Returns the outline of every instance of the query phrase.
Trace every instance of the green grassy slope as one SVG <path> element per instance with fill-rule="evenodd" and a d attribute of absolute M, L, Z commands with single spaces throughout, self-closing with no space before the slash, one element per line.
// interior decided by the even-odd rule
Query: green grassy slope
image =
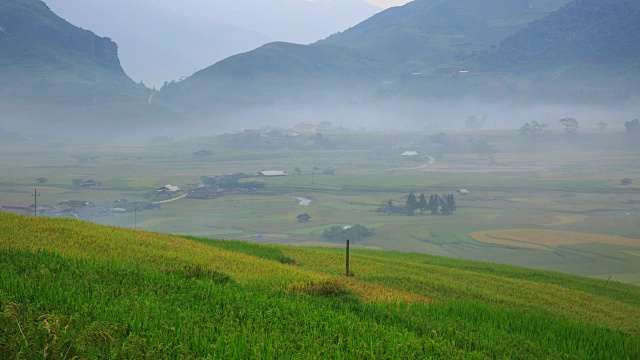
<path fill-rule="evenodd" d="M 353 278 L 337 275 L 343 257 L 339 250 L 262 246 L 248 243 L 184 239 L 164 235 L 105 227 L 73 220 L 47 219 L 0 214 L 0 357 L 5 358 L 191 358 L 405 358 L 632 359 L 640 356 L 640 288 L 626 285 L 519 268 L 392 252 L 353 251 Z"/>

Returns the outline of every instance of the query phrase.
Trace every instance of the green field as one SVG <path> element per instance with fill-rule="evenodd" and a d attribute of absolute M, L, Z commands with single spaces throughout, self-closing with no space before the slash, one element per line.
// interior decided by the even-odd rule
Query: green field
<path fill-rule="evenodd" d="M 397 359 L 401 358 L 466 359 L 508 358 L 519 359 L 636 359 L 640 354 L 640 288 L 628 284 L 510 266 L 451 259 L 420 254 L 354 249 L 351 255 L 352 277 L 340 275 L 344 268 L 344 250 L 338 249 L 266 245 L 244 242 L 181 237 L 98 225 L 71 219 L 40 218 L 0 213 L 0 357 L 4 359 L 80 359 L 323 358 Z"/>
<path fill-rule="evenodd" d="M 189 190 L 199 186 L 201 175 L 218 175 L 242 172 L 253 175 L 260 170 L 283 170 L 290 173 L 288 177 L 249 179 L 265 182 L 266 190 L 233 194 L 210 200 L 183 199 L 163 204 L 156 210 L 112 214 L 90 220 L 102 224 L 175 234 L 282 244 L 341 246 L 321 238 L 324 230 L 335 225 L 361 224 L 374 230 L 374 236 L 355 242 L 354 247 L 414 252 L 547 269 L 640 285 L 640 264 L 637 246 L 596 241 L 565 244 L 545 249 L 473 240 L 472 233 L 500 230 L 552 230 L 586 234 L 618 235 L 640 243 L 640 148 L 627 146 L 620 128 L 604 133 L 584 133 L 570 143 L 560 133 L 536 142 L 517 135 L 515 131 L 485 131 L 473 133 L 447 133 L 447 138 L 465 145 L 472 139 L 483 139 L 497 150 L 491 162 L 486 155 L 469 151 L 448 151 L 438 148 L 422 151 L 435 159 L 400 157 L 403 151 L 429 145 L 430 134 L 423 132 L 401 132 L 329 131 L 322 134 L 333 146 L 324 149 L 310 146 L 294 149 L 270 149 L 267 138 L 259 147 L 232 147 L 217 137 L 120 144 L 60 143 L 52 140 L 24 139 L 6 140 L 0 146 L 0 203 L 15 202 L 32 203 L 34 187 L 39 191 L 38 205 L 52 206 L 63 200 L 82 200 L 110 205 L 114 200 L 145 201 L 144 195 L 169 183 Z M 453 216 L 387 216 L 375 211 L 384 202 L 391 198 L 395 204 L 403 205 L 409 192 L 432 194 L 454 193 L 458 188 L 467 188 L 471 194 L 456 197 L 457 209 Z M 73 178 L 102 180 L 101 188 L 80 188 L 72 185 Z M 315 168 L 336 167 L 335 175 L 320 175 Z M 297 223 L 296 216 L 306 212 L 312 218 L 308 223 Z M 199 158 L 192 155 L 199 150 L 209 150 L 215 155 Z M 311 199 L 309 206 L 301 206 L 296 197 Z M 632 185 L 622 186 L 618 181 L 623 178 L 633 179 Z M 48 178 L 45 184 L 34 184 L 38 177 Z M 303 172 L 298 177 L 294 170 L 297 166 Z"/>

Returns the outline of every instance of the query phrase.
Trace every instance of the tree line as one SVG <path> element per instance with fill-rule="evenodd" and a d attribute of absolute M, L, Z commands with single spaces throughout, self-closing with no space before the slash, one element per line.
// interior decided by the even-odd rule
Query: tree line
<path fill-rule="evenodd" d="M 414 216 L 417 210 L 421 216 L 427 214 L 436 215 L 453 215 L 453 212 L 457 209 L 454 194 L 441 194 L 443 195 L 434 194 L 429 196 L 428 201 L 426 194 L 421 194 L 417 197 L 412 191 L 407 197 L 405 204 L 397 205 L 390 199 L 382 203 L 380 207 L 376 210 L 387 215 L 403 215 Z"/>

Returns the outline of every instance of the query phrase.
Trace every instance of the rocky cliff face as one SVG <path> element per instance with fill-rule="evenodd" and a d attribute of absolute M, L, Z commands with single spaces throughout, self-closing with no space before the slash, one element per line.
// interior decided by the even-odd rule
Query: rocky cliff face
<path fill-rule="evenodd" d="M 74 26 L 52 12 L 44 2 L 35 0 L 9 0 L 4 4 L 0 5 L 0 33 L 2 41 L 0 47 L 5 48 L 5 55 L 11 54 L 22 57 L 37 53 L 48 53 L 57 52 L 82 57 L 93 62 L 106 69 L 125 75 L 118 58 L 118 47 L 111 39 L 97 36 L 91 32 Z"/>

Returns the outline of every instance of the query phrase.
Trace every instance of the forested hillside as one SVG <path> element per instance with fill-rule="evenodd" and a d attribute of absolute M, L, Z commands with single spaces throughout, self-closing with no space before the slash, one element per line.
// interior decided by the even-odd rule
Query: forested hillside
<path fill-rule="evenodd" d="M 529 27 L 506 38 L 497 49 L 486 51 L 481 59 L 489 70 L 515 66 L 547 67 L 576 64 L 595 64 L 615 66 L 639 65 L 640 47 L 640 2 L 633 0 L 577 0 L 571 2 L 560 10 L 532 23 Z"/>
<path fill-rule="evenodd" d="M 319 43 L 338 45 L 360 50 L 368 56 L 403 66 L 405 71 L 422 70 L 437 66 L 448 66 L 466 54 L 484 49 L 501 41 L 510 35 L 524 28 L 534 20 L 542 18 L 565 4 L 569 0 L 554 0 L 550 1 L 538 0 L 529 1 L 495 0 L 476 1 L 472 0 L 415 0 L 403 6 L 389 9 L 341 33 L 334 35 Z"/>

